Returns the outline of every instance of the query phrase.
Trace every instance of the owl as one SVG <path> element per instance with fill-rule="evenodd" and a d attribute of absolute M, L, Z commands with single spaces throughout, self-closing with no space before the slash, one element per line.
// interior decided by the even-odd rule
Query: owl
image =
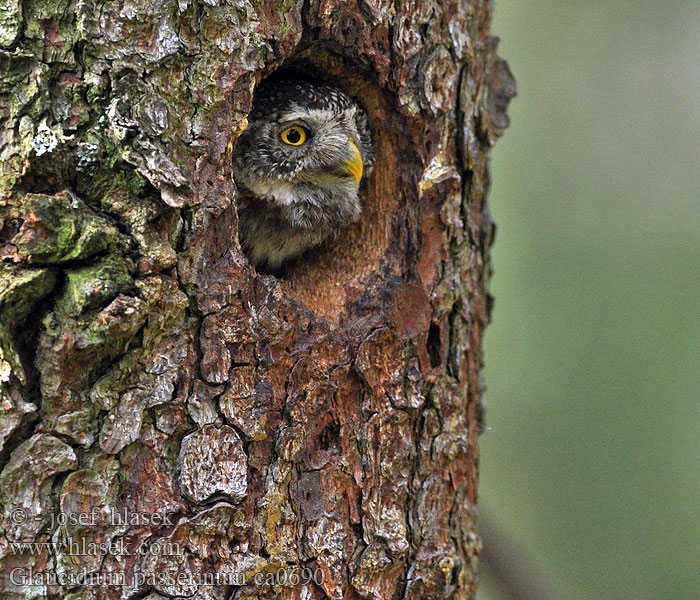
<path fill-rule="evenodd" d="M 292 77 L 281 77 L 265 80 L 256 90 L 247 128 L 240 136 L 233 154 L 233 175 L 238 188 L 239 236 L 243 251 L 258 270 L 277 273 L 284 263 L 300 256 L 312 247 L 321 245 L 344 227 L 359 220 L 362 212 L 359 190 L 361 179 L 369 173 L 373 160 L 372 146 L 366 113 L 347 93 L 337 87 L 323 82 Z"/>

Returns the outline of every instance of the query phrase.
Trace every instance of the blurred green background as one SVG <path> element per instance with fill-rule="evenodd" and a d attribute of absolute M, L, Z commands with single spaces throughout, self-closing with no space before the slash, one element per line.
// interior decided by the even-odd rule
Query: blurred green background
<path fill-rule="evenodd" d="M 698 600 L 700 592 L 700 1 L 625 1 L 497 0 L 493 33 L 503 38 L 498 53 L 507 60 L 518 82 L 518 97 L 510 104 L 511 127 L 494 148 L 491 208 L 499 229 L 493 254 L 495 309 L 486 337 L 487 431 L 482 435 L 480 505 L 517 543 L 551 581 L 562 599 Z M 500 600 L 506 597 L 487 581 L 478 593 L 481 600 Z"/>

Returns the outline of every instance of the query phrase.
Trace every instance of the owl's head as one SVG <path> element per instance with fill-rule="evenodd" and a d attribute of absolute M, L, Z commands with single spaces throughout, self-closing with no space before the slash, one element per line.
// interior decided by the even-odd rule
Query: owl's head
<path fill-rule="evenodd" d="M 247 129 L 240 137 L 234 153 L 233 164 L 235 180 L 256 197 L 282 209 L 291 226 L 306 228 L 332 223 L 353 222 L 359 218 L 360 210 L 358 190 L 361 179 L 368 171 L 373 159 L 370 136 L 365 113 L 350 96 L 340 89 L 322 82 L 283 77 L 264 81 L 256 91 Z"/>

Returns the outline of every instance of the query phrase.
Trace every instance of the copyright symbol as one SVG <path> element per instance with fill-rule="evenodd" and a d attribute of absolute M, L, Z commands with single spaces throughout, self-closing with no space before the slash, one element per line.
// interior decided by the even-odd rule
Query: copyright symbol
<path fill-rule="evenodd" d="M 27 523 L 27 513 L 25 509 L 19 507 L 12 510 L 10 514 L 10 518 L 12 523 L 17 525 L 21 525 Z"/>

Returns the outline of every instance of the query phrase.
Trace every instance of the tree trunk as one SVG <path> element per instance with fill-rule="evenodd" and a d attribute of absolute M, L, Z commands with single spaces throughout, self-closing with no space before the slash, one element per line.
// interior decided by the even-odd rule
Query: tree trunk
<path fill-rule="evenodd" d="M 482 334 L 488 318 L 488 250 L 494 232 L 486 207 L 489 147 L 507 124 L 505 109 L 513 82 L 488 33 L 491 2 L 449 0 L 389 3 L 379 1 L 155 0 L 99 3 L 92 0 L 9 0 L 0 9 L 0 112 L 3 118 L 0 176 L 0 458 L 1 598 L 134 598 L 433 599 L 474 597 L 479 543 L 475 524 Z M 230 153 L 251 107 L 254 86 L 281 65 L 327 77 L 356 97 L 369 113 L 377 160 L 365 187 L 363 221 L 277 277 L 256 274 L 240 251 Z"/>

